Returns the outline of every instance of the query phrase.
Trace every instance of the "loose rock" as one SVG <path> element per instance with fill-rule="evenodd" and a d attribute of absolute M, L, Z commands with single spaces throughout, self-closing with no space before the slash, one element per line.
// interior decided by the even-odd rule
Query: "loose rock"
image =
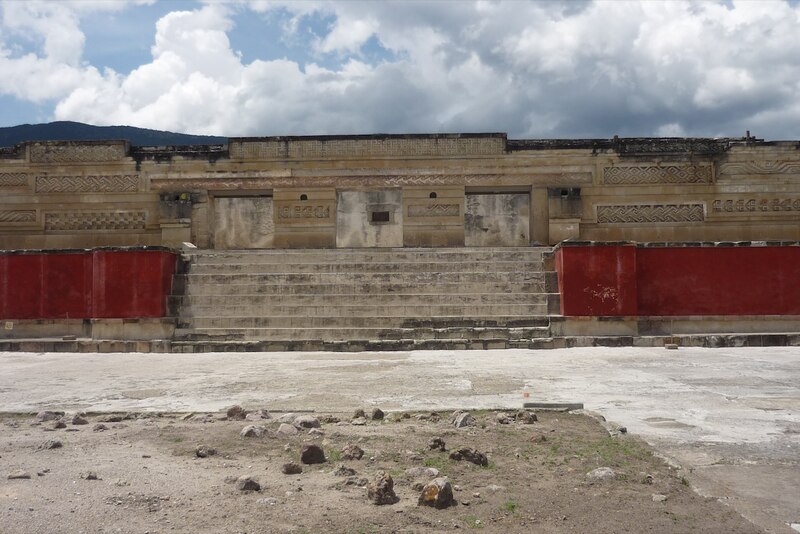
<path fill-rule="evenodd" d="M 293 462 L 289 462 L 282 465 L 281 470 L 282 473 L 288 475 L 294 475 L 303 473 L 302 467 L 298 464 Z"/>
<path fill-rule="evenodd" d="M 293 436 L 298 434 L 297 428 L 289 424 L 285 423 L 281 423 L 277 431 L 277 433 L 283 436 Z"/>
<path fill-rule="evenodd" d="M 316 417 L 308 415 L 301 415 L 294 418 L 293 425 L 299 429 L 302 428 L 306 429 L 317 428 L 321 426 L 319 421 Z"/>
<path fill-rule="evenodd" d="M 324 463 L 326 460 L 324 453 L 321 447 L 313 444 L 304 444 L 301 449 L 301 454 L 300 459 L 303 464 L 317 464 Z"/>
<path fill-rule="evenodd" d="M 260 491 L 261 487 L 259 483 L 251 476 L 240 476 L 236 481 L 236 486 L 238 490 L 243 491 Z"/>
<path fill-rule="evenodd" d="M 359 426 L 363 426 L 367 424 L 367 419 L 364 417 L 357 417 L 359 418 L 354 418 L 351 422 L 352 425 Z"/>
<path fill-rule="evenodd" d="M 298 415 L 294 413 L 287 413 L 276 419 L 280 423 L 287 423 L 291 424 L 295 419 Z"/>
<path fill-rule="evenodd" d="M 445 477 L 441 477 L 433 480 L 424 486 L 418 500 L 418 505 L 423 506 L 430 506 L 439 509 L 446 508 L 455 504 L 452 487 Z"/>
<path fill-rule="evenodd" d="M 66 414 L 62 411 L 41 411 L 37 413 L 36 420 L 42 422 L 58 419 Z"/>
<path fill-rule="evenodd" d="M 364 451 L 358 445 L 352 444 L 348 444 L 343 447 L 341 451 L 343 459 L 348 460 L 359 460 L 364 456 Z"/>
<path fill-rule="evenodd" d="M 118 414 L 110 414 L 100 419 L 100 421 L 105 422 L 117 423 L 122 421 L 124 417 L 124 415 Z"/>
<path fill-rule="evenodd" d="M 662 494 L 653 494 L 652 497 L 652 501 L 655 502 L 664 502 L 667 500 L 667 496 Z"/>
<path fill-rule="evenodd" d="M 466 412 L 461 412 L 454 417 L 453 424 L 456 428 L 462 428 L 470 426 L 476 426 L 477 422 L 474 417 L 472 417 L 470 413 Z"/>
<path fill-rule="evenodd" d="M 450 459 L 458 461 L 465 460 L 480 466 L 484 467 L 488 466 L 488 459 L 486 455 L 474 449 L 468 448 L 463 448 L 450 453 Z"/>
<path fill-rule="evenodd" d="M 242 407 L 238 405 L 234 405 L 227 409 L 226 414 L 229 420 L 244 420 L 246 416 L 246 412 Z"/>
<path fill-rule="evenodd" d="M 97 432 L 101 432 L 106 430 L 108 429 L 107 425 L 100 423 L 98 423 L 93 426 L 93 431 Z"/>
<path fill-rule="evenodd" d="M 506 414 L 501 412 L 496 414 L 496 420 L 498 424 L 502 424 L 506 425 L 512 423 L 512 419 Z"/>
<path fill-rule="evenodd" d="M 267 419 L 271 418 L 270 414 L 265 410 L 258 410 L 246 414 L 245 420 L 251 421 L 255 421 Z"/>
<path fill-rule="evenodd" d="M 84 425 L 88 424 L 88 420 L 85 418 L 85 414 L 81 413 L 77 413 L 72 417 L 71 424 L 74 425 Z"/>
<path fill-rule="evenodd" d="M 339 476 L 346 477 L 356 475 L 356 470 L 348 467 L 343 464 L 339 464 L 333 472 L 334 476 Z"/>
<path fill-rule="evenodd" d="M 379 408 L 374 408 L 371 413 L 371 419 L 374 420 L 383 420 L 385 416 L 384 412 Z"/>
<path fill-rule="evenodd" d="M 311 428 L 308 433 L 310 436 L 317 437 L 321 437 L 325 435 L 325 432 L 318 428 Z"/>
<path fill-rule="evenodd" d="M 83 475 L 80 477 L 86 480 L 102 480 L 98 477 L 97 473 L 90 471 Z"/>
<path fill-rule="evenodd" d="M 356 409 L 352 417 L 352 419 L 362 418 L 366 418 L 365 410 L 361 409 Z"/>
<path fill-rule="evenodd" d="M 244 438 L 254 438 L 262 437 L 266 429 L 261 426 L 249 425 L 244 427 L 240 433 L 240 436 Z"/>
<path fill-rule="evenodd" d="M 217 450 L 211 447 L 205 445 L 201 445 L 196 448 L 195 453 L 197 457 L 202 458 L 206 458 L 217 454 Z"/>
<path fill-rule="evenodd" d="M 54 429 L 61 429 L 66 428 L 66 424 L 63 420 L 59 418 L 53 422 L 52 427 Z"/>
<path fill-rule="evenodd" d="M 442 452 L 446 451 L 445 445 L 445 441 L 440 437 L 433 437 L 428 446 L 430 450 L 438 450 Z"/>
<path fill-rule="evenodd" d="M 616 475 L 614 471 L 610 468 L 606 467 L 601 467 L 593 470 L 587 473 L 586 477 L 592 481 L 602 481 L 614 479 Z"/>
<path fill-rule="evenodd" d="M 31 475 L 24 471 L 20 470 L 9 474 L 7 478 L 10 480 L 19 479 L 30 479 Z"/>
<path fill-rule="evenodd" d="M 46 440 L 40 444 L 37 448 L 37 450 L 45 450 L 61 448 L 63 445 L 60 440 Z"/>
<path fill-rule="evenodd" d="M 546 442 L 547 440 L 546 436 L 544 434 L 538 433 L 534 433 L 536 434 L 532 434 L 529 438 L 529 442 L 530 441 L 534 443 L 539 443 Z"/>
<path fill-rule="evenodd" d="M 535 413 L 528 411 L 519 411 L 516 416 L 516 420 L 524 424 L 532 424 L 538 421 L 538 417 Z"/>
<path fill-rule="evenodd" d="M 380 505 L 388 505 L 393 504 L 399 501 L 394 491 L 393 487 L 394 483 L 392 478 L 388 473 L 381 471 L 378 474 L 374 481 L 368 485 L 368 498 L 373 504 Z"/>

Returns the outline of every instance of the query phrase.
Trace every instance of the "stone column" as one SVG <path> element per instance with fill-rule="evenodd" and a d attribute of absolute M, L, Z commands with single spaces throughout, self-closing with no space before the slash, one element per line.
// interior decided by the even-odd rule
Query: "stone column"
<path fill-rule="evenodd" d="M 531 225 L 531 244 L 537 243 L 544 246 L 549 245 L 549 208 L 548 191 L 547 187 L 538 187 L 534 186 L 532 190 L 530 215 Z"/>

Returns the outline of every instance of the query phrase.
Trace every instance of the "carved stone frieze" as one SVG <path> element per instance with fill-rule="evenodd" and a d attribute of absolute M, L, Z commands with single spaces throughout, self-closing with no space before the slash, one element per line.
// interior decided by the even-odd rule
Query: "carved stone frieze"
<path fill-rule="evenodd" d="M 608 224 L 641 223 L 702 222 L 705 218 L 703 204 L 693 203 L 691 204 L 657 204 L 635 205 L 617 205 L 597 206 L 597 222 Z"/>
<path fill-rule="evenodd" d="M 44 226 L 46 231 L 91 231 L 100 230 L 111 231 L 140 230 L 145 229 L 146 217 L 146 211 L 127 210 L 123 211 L 93 211 L 61 212 L 45 212 L 44 217 Z"/>
<path fill-rule="evenodd" d="M 36 214 L 35 210 L 5 210 L 0 212 L 0 223 L 8 224 L 35 223 L 36 221 Z"/>
<path fill-rule="evenodd" d="M 603 183 L 613 185 L 660 184 L 658 183 L 677 184 L 711 183 L 713 178 L 712 166 L 708 165 L 680 165 L 652 166 L 622 166 L 604 167 L 603 172 Z"/>
<path fill-rule="evenodd" d="M 277 211 L 279 219 L 329 219 L 331 216 L 331 207 L 327 205 L 316 205 L 294 204 L 292 205 L 281 205 Z"/>
<path fill-rule="evenodd" d="M 410 204 L 407 211 L 409 217 L 456 217 L 460 215 L 459 204 L 442 204 L 437 203 L 433 204 Z"/>
<path fill-rule="evenodd" d="M 139 175 L 100 175 L 78 176 L 63 176 L 41 175 L 36 177 L 35 187 L 37 192 L 44 193 L 100 192 L 136 192 L 139 188 Z"/>
<path fill-rule="evenodd" d="M 22 187 L 27 186 L 27 173 L 0 173 L 0 188 L 7 187 Z"/>
<path fill-rule="evenodd" d="M 759 212 L 763 213 L 788 212 L 800 212 L 800 198 L 777 198 L 741 199 L 717 199 L 713 201 L 712 206 L 713 213 L 754 213 Z"/>
<path fill-rule="evenodd" d="M 151 177 L 150 181 L 151 189 L 155 191 L 198 190 L 220 190 L 265 189 L 280 187 L 373 187 L 378 186 L 391 187 L 414 186 L 467 185 L 486 185 L 515 186 L 532 184 L 572 186 L 591 183 L 592 177 L 590 172 L 539 175 L 489 174 L 409 174 L 360 176 L 276 176 L 187 178 Z"/>
<path fill-rule="evenodd" d="M 456 156 L 479 155 L 500 155 L 504 153 L 506 141 L 504 137 L 491 136 L 483 137 L 467 137 L 456 136 L 452 137 L 417 138 L 413 137 L 387 138 L 298 139 L 229 139 L 230 159 L 307 159 L 383 157 L 404 156 Z"/>
<path fill-rule="evenodd" d="M 87 163 L 116 161 L 124 159 L 126 155 L 126 146 L 122 143 L 91 143 L 70 142 L 66 143 L 32 143 L 29 147 L 29 158 L 32 163 Z"/>
<path fill-rule="evenodd" d="M 720 173 L 726 175 L 776 174 L 800 174 L 800 162 L 796 161 L 758 160 L 753 161 L 726 163 L 721 165 L 720 169 Z"/>

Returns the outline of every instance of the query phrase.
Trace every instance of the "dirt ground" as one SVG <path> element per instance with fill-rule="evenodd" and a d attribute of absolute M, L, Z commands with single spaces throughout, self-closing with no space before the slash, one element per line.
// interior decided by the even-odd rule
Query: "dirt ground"
<path fill-rule="evenodd" d="M 538 421 L 529 425 L 511 417 L 507 424 L 500 424 L 497 411 L 472 412 L 476 425 L 456 429 L 449 413 L 390 413 L 382 420 L 369 420 L 363 425 L 351 425 L 352 414 L 313 413 L 322 423 L 314 435 L 304 428 L 295 436 L 278 435 L 280 412 L 259 421 L 230 420 L 223 414 L 128 414 L 126 418 L 90 413 L 87 424 L 73 425 L 70 414 L 65 415 L 66 428 L 54 429 L 54 421 L 38 422 L 34 415 L 0 415 L 0 532 L 7 534 L 60 533 L 140 533 L 187 532 L 197 533 L 316 532 L 449 532 L 455 530 L 514 533 L 712 532 L 743 533 L 762 532 L 722 503 L 698 496 L 690 487 L 691 475 L 666 465 L 644 442 L 626 434 L 611 436 L 597 420 L 579 413 L 537 412 Z M 432 477 L 407 476 L 407 468 L 432 466 L 453 485 L 455 504 L 442 510 L 418 505 L 420 486 Z M 398 502 L 377 506 L 368 500 L 365 483 L 373 481 L 381 470 L 392 476 Z M 300 448 L 308 442 L 322 446 L 327 462 L 302 466 L 302 474 L 284 475 L 281 467 L 288 462 L 300 463 Z M 466 446 L 488 455 L 488 467 L 449 458 L 450 453 Z M 248 474 L 260 483 L 261 491 L 239 491 L 234 480 Z M 361 460 L 342 460 L 342 447 L 353 443 L 365 450 Z M 249 424 L 267 427 L 263 437 L 241 438 L 240 431 Z M 609 479 L 591 480 L 586 473 L 607 466 L 615 472 Z M 202 459 L 195 452 L 200 444 L 217 449 L 216 454 Z M 447 452 L 428 448 L 434 437 L 443 438 Z M 59 440 L 61 448 L 41 448 L 46 440 Z M 340 464 L 355 470 L 355 476 L 337 473 Z M 31 478 L 6 478 L 27 473 Z"/>

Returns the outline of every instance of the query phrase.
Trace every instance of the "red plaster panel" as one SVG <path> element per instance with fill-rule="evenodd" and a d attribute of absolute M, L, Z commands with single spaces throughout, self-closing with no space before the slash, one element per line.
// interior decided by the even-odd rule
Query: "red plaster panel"
<path fill-rule="evenodd" d="M 2 300 L 3 318 L 33 319 L 42 317 L 41 305 L 42 283 L 42 257 L 38 255 L 9 255 L 3 257 L 5 266 L 2 283 Z"/>
<path fill-rule="evenodd" d="M 698 315 L 800 315 L 800 246 L 777 247 L 700 247 L 638 248 L 637 261 L 639 296 L 639 314 L 653 316 Z"/>
<path fill-rule="evenodd" d="M 94 251 L 93 256 L 94 272 L 93 317 L 98 318 L 143 317 L 163 317 L 166 313 L 166 298 L 171 288 L 171 281 L 175 266 L 175 256 L 171 253 L 155 251 Z"/>
<path fill-rule="evenodd" d="M 567 246 L 558 248 L 556 254 L 556 266 L 559 277 L 559 288 L 561 295 L 561 314 L 567 316 L 624 316 L 637 314 L 636 248 L 632 246 L 592 246 L 588 247 Z"/>

